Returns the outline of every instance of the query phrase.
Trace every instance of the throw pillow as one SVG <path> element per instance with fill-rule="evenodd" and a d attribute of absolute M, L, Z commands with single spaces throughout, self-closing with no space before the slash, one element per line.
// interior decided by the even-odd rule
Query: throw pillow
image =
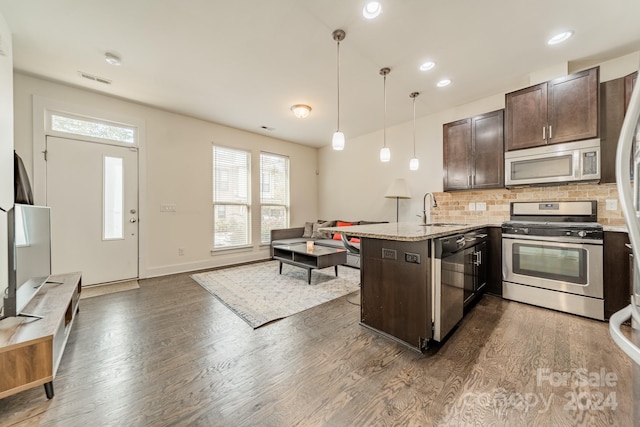
<path fill-rule="evenodd" d="M 352 226 L 353 224 L 349 222 L 337 221 L 337 227 L 348 226 Z M 337 233 L 333 235 L 333 240 L 341 240 L 341 234 Z"/>
<path fill-rule="evenodd" d="M 331 225 L 331 221 L 327 221 L 327 222 L 318 223 L 314 223 L 313 226 L 312 236 L 311 237 L 315 239 L 331 239 L 332 237 L 330 232 L 323 232 L 319 231 L 319 228 L 328 227 L 332 226 Z"/>
<path fill-rule="evenodd" d="M 313 233 L 313 222 L 305 222 L 303 235 L 301 236 L 304 238 L 311 238 Z"/>
<path fill-rule="evenodd" d="M 354 243 L 360 243 L 360 239 L 358 238 L 351 238 L 349 241 L 349 242 Z"/>

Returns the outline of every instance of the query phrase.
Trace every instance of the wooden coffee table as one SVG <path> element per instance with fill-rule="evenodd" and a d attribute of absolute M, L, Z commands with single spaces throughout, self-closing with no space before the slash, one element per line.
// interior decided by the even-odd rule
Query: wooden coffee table
<path fill-rule="evenodd" d="M 320 269 L 334 266 L 336 278 L 338 275 L 338 266 L 347 263 L 347 250 L 314 245 L 312 252 L 307 250 L 306 242 L 297 244 L 273 246 L 274 253 L 273 258 L 279 261 L 279 272 L 281 275 L 282 269 L 282 264 L 285 263 L 307 269 L 308 271 L 308 284 L 311 284 L 311 271 L 314 269 Z"/>

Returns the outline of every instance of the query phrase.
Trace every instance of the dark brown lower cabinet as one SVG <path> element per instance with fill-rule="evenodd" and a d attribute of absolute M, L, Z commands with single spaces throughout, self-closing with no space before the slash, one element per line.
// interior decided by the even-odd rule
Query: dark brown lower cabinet
<path fill-rule="evenodd" d="M 361 324 L 376 330 L 415 349 L 422 350 L 431 336 L 431 302 L 429 280 L 431 273 L 429 251 L 429 240 L 414 242 L 395 241 L 364 238 L 361 241 Z"/>
<path fill-rule="evenodd" d="M 630 262 L 631 249 L 626 246 L 629 242 L 627 233 L 621 232 L 604 232 L 603 263 L 604 297 L 605 319 L 609 319 L 611 315 L 630 304 L 630 297 L 632 290 L 630 270 L 631 265 Z"/>
<path fill-rule="evenodd" d="M 489 239 L 489 263 L 488 282 L 486 288 L 486 292 L 495 295 L 502 296 L 502 238 L 501 227 L 488 227 Z"/>

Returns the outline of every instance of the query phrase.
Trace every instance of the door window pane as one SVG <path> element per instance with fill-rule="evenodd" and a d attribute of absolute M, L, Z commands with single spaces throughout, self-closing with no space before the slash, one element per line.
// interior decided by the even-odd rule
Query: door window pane
<path fill-rule="evenodd" d="M 57 113 L 51 113 L 50 117 L 52 130 L 62 132 L 121 142 L 132 144 L 136 142 L 136 128 L 113 123 L 97 121 L 69 115 L 64 115 Z"/>
<path fill-rule="evenodd" d="M 103 239 L 107 240 L 120 239 L 124 239 L 123 230 L 123 223 L 124 219 L 123 210 L 123 158 L 110 157 L 104 156 L 104 167 L 103 186 L 104 190 L 103 199 Z"/>

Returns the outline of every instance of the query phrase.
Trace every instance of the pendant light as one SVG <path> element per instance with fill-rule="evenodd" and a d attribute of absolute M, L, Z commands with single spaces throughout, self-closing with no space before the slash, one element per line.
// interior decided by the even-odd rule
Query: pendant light
<path fill-rule="evenodd" d="M 380 162 L 389 162 L 391 156 L 390 149 L 386 145 L 386 121 L 387 111 L 386 88 L 386 76 L 390 73 L 390 68 L 387 67 L 380 69 L 380 73 L 383 77 L 384 85 L 383 83 L 384 91 L 384 110 L 383 133 L 383 147 L 380 151 Z"/>
<path fill-rule="evenodd" d="M 343 150 L 345 145 L 345 138 L 344 134 L 340 130 L 340 42 L 345 39 L 346 34 L 344 30 L 338 29 L 332 33 L 334 39 L 337 43 L 337 131 L 333 134 L 332 143 L 332 148 L 335 150 Z"/>
<path fill-rule="evenodd" d="M 415 154 L 416 140 L 416 111 L 415 107 L 416 97 L 421 93 L 417 92 L 413 92 L 409 95 L 413 100 L 413 157 L 410 161 L 409 168 L 414 171 L 419 169 L 419 161 Z"/>

